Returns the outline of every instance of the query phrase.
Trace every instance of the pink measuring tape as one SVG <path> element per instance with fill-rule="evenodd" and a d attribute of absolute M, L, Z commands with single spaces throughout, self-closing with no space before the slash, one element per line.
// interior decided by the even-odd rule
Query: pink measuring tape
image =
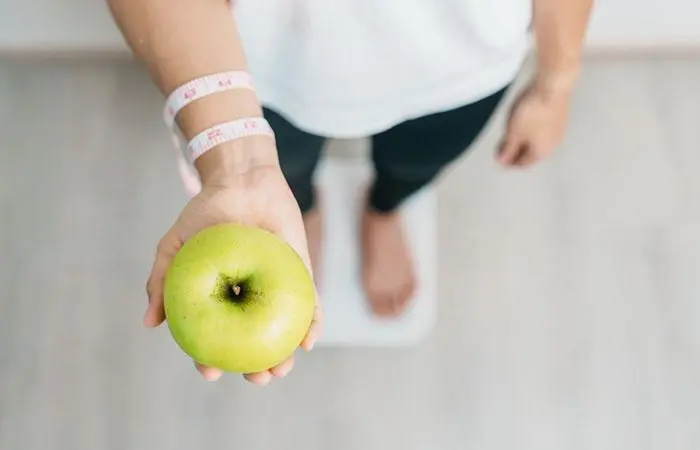
<path fill-rule="evenodd" d="M 168 96 L 163 114 L 163 119 L 168 127 L 172 129 L 175 124 L 174 122 L 177 115 L 184 107 L 197 100 L 212 94 L 228 90 L 237 89 L 253 89 L 251 75 L 246 72 L 236 71 L 232 71 L 209 75 L 191 81 L 177 88 Z"/>
<path fill-rule="evenodd" d="M 187 105 L 199 99 L 212 94 L 232 89 L 252 89 L 252 78 L 249 73 L 236 71 L 210 75 L 193 80 L 177 88 L 168 96 L 163 114 L 164 121 L 173 133 L 173 142 L 177 150 L 178 168 L 182 182 L 189 197 L 193 197 L 201 191 L 201 181 L 192 163 L 203 154 L 221 144 L 249 136 L 262 135 L 274 138 L 274 133 L 267 121 L 261 117 L 246 118 L 218 124 L 203 131 L 194 137 L 187 145 L 189 163 L 182 151 L 181 139 L 175 121 L 178 113 Z"/>
<path fill-rule="evenodd" d="M 264 118 L 245 118 L 216 125 L 203 131 L 194 137 L 187 146 L 193 161 L 206 152 L 223 143 L 228 142 L 249 136 L 260 135 L 264 135 L 274 137 L 274 133 L 268 123 Z"/>

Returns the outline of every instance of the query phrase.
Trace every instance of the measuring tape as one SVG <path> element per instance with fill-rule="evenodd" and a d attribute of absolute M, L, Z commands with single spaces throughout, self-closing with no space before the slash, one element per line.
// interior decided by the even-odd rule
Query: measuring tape
<path fill-rule="evenodd" d="M 252 84 L 252 78 L 249 73 L 240 71 L 232 71 L 209 75 L 191 81 L 177 88 L 168 96 L 163 113 L 163 119 L 167 126 L 171 129 L 175 126 L 175 119 L 177 115 L 184 107 L 197 100 L 209 95 L 220 92 L 235 89 L 253 89 Z"/>
<path fill-rule="evenodd" d="M 174 90 L 167 98 L 163 114 L 163 120 L 172 133 L 173 143 L 177 151 L 178 170 L 187 195 L 191 198 L 197 195 L 201 190 L 201 180 L 193 165 L 196 159 L 208 151 L 221 144 L 249 136 L 262 135 L 274 138 L 274 133 L 268 122 L 264 118 L 258 117 L 246 118 L 227 122 L 213 126 L 196 135 L 186 146 L 188 152 L 187 159 L 183 153 L 183 142 L 182 135 L 175 122 L 178 113 L 187 105 L 206 96 L 232 89 L 252 89 L 252 76 L 246 72 L 234 71 L 210 75 L 190 81 Z"/>
<path fill-rule="evenodd" d="M 256 118 L 248 118 L 227 122 L 214 126 L 203 131 L 194 137 L 188 144 L 188 149 L 193 161 L 200 156 L 218 145 L 245 137 L 259 135 L 269 136 L 274 138 L 274 134 L 268 122 L 263 118 L 258 117 Z"/>

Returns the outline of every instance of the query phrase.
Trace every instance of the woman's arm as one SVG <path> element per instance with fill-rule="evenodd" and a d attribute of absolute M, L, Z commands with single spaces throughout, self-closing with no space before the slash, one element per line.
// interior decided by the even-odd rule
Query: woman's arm
<path fill-rule="evenodd" d="M 227 0 L 108 0 L 109 6 L 117 24 L 136 57 L 145 63 L 153 80 L 162 93 L 166 96 L 179 86 L 196 78 L 214 73 L 237 70 L 247 70 L 246 60 L 234 19 Z M 258 117 L 262 115 L 261 107 L 255 93 L 247 89 L 240 89 L 221 92 L 198 100 L 185 107 L 177 117 L 178 125 L 188 139 L 207 128 L 219 123 L 245 117 Z M 225 144 L 197 158 L 196 165 L 204 184 L 212 177 L 226 176 L 231 172 L 240 173 L 251 167 L 277 164 L 277 154 L 272 140 L 263 136 L 253 136 Z"/>
<path fill-rule="evenodd" d="M 264 136 L 250 136 L 217 146 L 201 156 L 195 162 L 203 185 L 200 194 L 191 200 L 159 243 L 147 288 L 149 301 L 144 320 L 145 325 L 155 328 L 165 320 L 163 292 L 165 276 L 172 260 L 186 240 L 206 227 L 219 223 L 239 223 L 267 229 L 286 240 L 303 259 L 311 271 L 301 213 L 279 167 L 274 140 Z M 136 57 L 145 63 L 155 83 L 165 96 L 181 85 L 202 76 L 221 72 L 246 70 L 246 61 L 234 20 L 226 0 L 108 0 L 111 11 Z M 245 117 L 262 116 L 262 109 L 254 93 L 247 89 L 223 91 L 195 101 L 182 110 L 176 119 L 180 128 L 188 139 L 216 124 Z M 284 377 L 294 364 L 291 358 L 269 370 L 245 376 L 252 383 L 265 385 L 274 377 Z M 317 306 L 307 335 L 300 345 L 307 350 L 311 349 L 320 332 L 321 308 Z M 214 380 L 223 374 L 218 368 L 208 368 L 197 364 L 197 368 L 207 380 Z"/>
<path fill-rule="evenodd" d="M 592 8 L 593 0 L 533 0 L 534 18 L 534 31 L 536 39 L 537 61 L 537 75 L 536 82 L 542 83 L 544 88 L 557 90 L 561 89 L 568 90 L 572 88 L 578 75 L 583 45 Z"/>
<path fill-rule="evenodd" d="M 593 2 L 593 0 L 533 0 L 534 18 L 534 31 L 536 40 L 537 64 L 534 80 L 517 98 L 511 110 L 506 132 L 498 151 L 498 159 L 502 165 L 524 167 L 534 164 L 549 155 L 561 141 L 564 135 L 572 91 L 578 76 L 583 45 Z"/>

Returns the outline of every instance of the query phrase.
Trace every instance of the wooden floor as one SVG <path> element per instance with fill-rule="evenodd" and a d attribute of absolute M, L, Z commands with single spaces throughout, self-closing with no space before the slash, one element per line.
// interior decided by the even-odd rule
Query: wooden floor
<path fill-rule="evenodd" d="M 166 133 L 159 121 L 161 100 L 141 70 L 124 63 L 0 63 L 0 382 L 0 450 L 92 450 L 293 449 L 316 450 L 697 450 L 700 444 L 700 60 L 589 60 L 576 96 L 567 141 L 553 159 L 529 172 L 504 172 L 491 159 L 503 122 L 503 111 L 472 153 L 440 181 L 439 325 L 431 338 L 413 350 L 322 349 L 301 357 L 291 378 L 261 391 L 230 376 L 217 384 L 203 383 L 163 329 L 147 331 L 140 324 L 145 301 L 143 287 L 156 241 L 175 218 L 184 201 Z"/>

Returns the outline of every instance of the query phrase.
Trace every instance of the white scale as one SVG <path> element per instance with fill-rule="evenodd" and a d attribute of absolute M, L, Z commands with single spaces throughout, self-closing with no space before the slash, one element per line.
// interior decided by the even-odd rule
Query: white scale
<path fill-rule="evenodd" d="M 316 181 L 324 193 L 324 243 L 322 261 L 323 267 L 320 294 L 325 316 L 324 334 L 318 344 L 326 346 L 403 346 L 416 344 L 431 332 L 436 320 L 437 312 L 437 203 L 435 191 L 429 188 L 414 195 L 403 207 L 403 215 L 407 236 L 411 244 L 418 278 L 418 288 L 409 308 L 398 318 L 381 319 L 372 314 L 366 303 L 361 281 L 358 222 L 364 188 L 370 179 L 371 169 L 367 159 L 327 156 L 321 161 Z"/>

